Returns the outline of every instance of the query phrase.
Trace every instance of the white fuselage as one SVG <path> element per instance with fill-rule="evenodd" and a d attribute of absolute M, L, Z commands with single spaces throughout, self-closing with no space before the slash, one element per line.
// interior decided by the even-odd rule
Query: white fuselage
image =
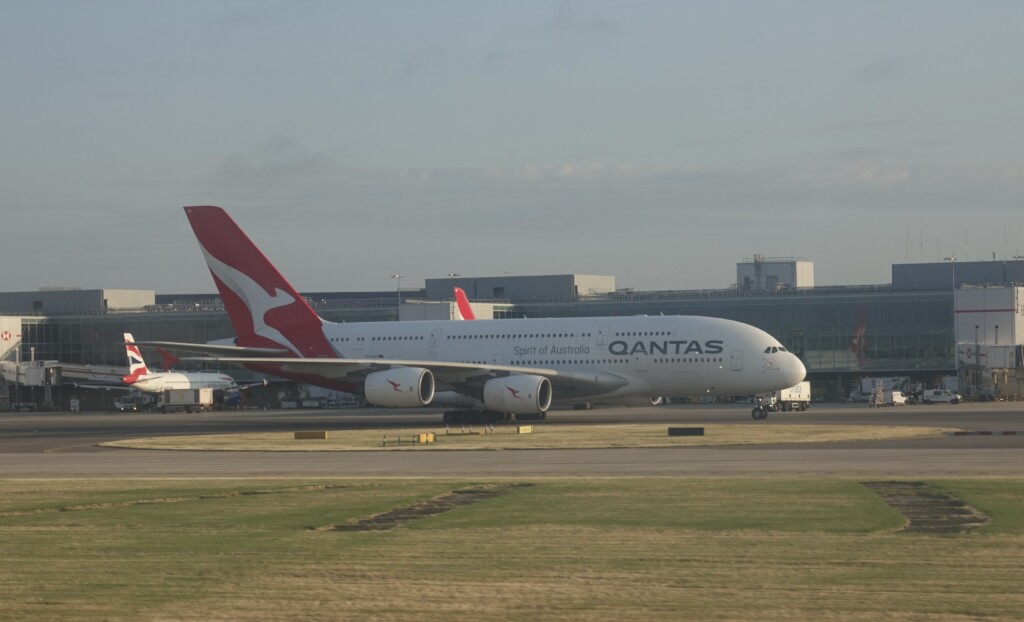
<path fill-rule="evenodd" d="M 536 369 L 554 370 L 568 379 L 555 384 L 554 401 L 570 401 L 582 398 L 681 395 L 739 395 L 782 389 L 803 380 L 807 371 L 798 358 L 785 350 L 777 340 L 758 328 L 730 320 L 696 316 L 636 316 L 630 317 L 482 320 L 466 322 L 432 321 L 342 324 L 324 323 L 324 333 L 339 358 L 434 361 L 522 367 L 527 374 Z M 596 381 L 608 378 L 603 395 L 593 395 L 593 384 L 586 394 L 574 392 L 571 379 L 591 375 Z"/>
<path fill-rule="evenodd" d="M 235 380 L 226 374 L 207 372 L 152 372 L 141 376 L 129 386 L 140 391 L 151 393 L 161 393 L 167 390 L 178 389 L 187 389 L 210 388 L 217 390 L 234 390 L 238 388 Z"/>

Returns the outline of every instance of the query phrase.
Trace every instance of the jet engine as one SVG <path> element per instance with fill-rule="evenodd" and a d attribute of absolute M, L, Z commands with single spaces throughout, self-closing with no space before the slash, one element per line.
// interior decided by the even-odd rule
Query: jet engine
<path fill-rule="evenodd" d="M 398 367 L 389 370 L 371 373 L 366 378 L 364 385 L 365 398 L 370 404 L 388 407 L 416 407 L 426 405 L 432 401 L 435 390 L 435 384 L 433 375 L 429 370 L 421 368 L 405 367 Z"/>
<path fill-rule="evenodd" d="M 491 379 L 485 383 L 483 393 L 485 406 L 490 410 L 502 413 L 523 414 L 534 414 L 546 412 L 552 403 L 552 388 L 549 380 L 545 377 L 533 375 L 513 375 L 506 377 Z"/>

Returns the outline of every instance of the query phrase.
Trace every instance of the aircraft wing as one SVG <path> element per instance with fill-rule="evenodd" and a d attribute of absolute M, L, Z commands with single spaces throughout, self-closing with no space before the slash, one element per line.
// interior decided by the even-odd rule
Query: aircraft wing
<path fill-rule="evenodd" d="M 283 348 L 263 348 L 181 342 L 151 341 L 135 341 L 135 345 L 158 347 L 178 351 L 229 357 L 258 357 L 291 356 L 295 354 L 291 351 Z"/>
<path fill-rule="evenodd" d="M 254 387 L 261 386 L 267 386 L 269 382 L 265 379 L 259 381 L 248 383 L 238 384 L 238 390 L 246 390 Z"/>
<path fill-rule="evenodd" d="M 126 391 L 130 390 L 132 387 L 122 384 L 95 384 L 73 383 L 73 388 L 94 389 Z"/>
<path fill-rule="evenodd" d="M 464 391 L 474 388 L 493 378 L 511 375 L 529 374 L 549 378 L 557 400 L 574 399 L 607 394 L 628 384 L 626 379 L 618 375 L 605 372 L 567 372 L 546 368 L 449 362 L 388 359 L 287 358 L 273 357 L 215 357 L 192 357 L 185 360 L 198 360 L 240 365 L 268 365 L 279 366 L 284 373 L 317 375 L 339 382 L 361 383 L 368 374 L 398 367 L 416 367 L 430 370 L 441 390 L 447 387 Z"/>

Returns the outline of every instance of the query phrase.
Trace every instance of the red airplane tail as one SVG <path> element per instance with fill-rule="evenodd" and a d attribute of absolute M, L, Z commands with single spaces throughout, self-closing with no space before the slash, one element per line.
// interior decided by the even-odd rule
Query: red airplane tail
<path fill-rule="evenodd" d="M 157 347 L 156 349 L 160 355 L 162 360 L 162 369 L 165 371 L 171 370 L 180 362 L 180 358 L 163 348 Z"/>
<path fill-rule="evenodd" d="M 337 357 L 323 333 L 323 321 L 223 209 L 215 206 L 190 206 L 184 208 L 235 330 L 237 345 L 252 347 L 282 347 L 292 350 L 298 357 Z"/>
<path fill-rule="evenodd" d="M 458 287 L 454 287 L 454 292 L 457 304 L 457 307 L 461 320 L 472 320 L 476 319 L 464 290 Z"/>

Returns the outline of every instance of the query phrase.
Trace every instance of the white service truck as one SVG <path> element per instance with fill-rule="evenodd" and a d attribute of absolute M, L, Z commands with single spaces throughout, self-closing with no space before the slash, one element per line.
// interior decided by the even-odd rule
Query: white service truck
<path fill-rule="evenodd" d="M 899 406 L 908 404 L 908 400 L 905 394 L 899 390 L 891 390 L 885 392 L 884 403 L 887 406 Z"/>
<path fill-rule="evenodd" d="M 213 388 L 198 388 L 196 389 L 173 389 L 165 390 L 161 396 L 159 407 L 162 412 L 200 412 L 212 410 L 214 406 Z"/>
<path fill-rule="evenodd" d="M 796 385 L 779 391 L 776 400 L 778 409 L 785 411 L 805 411 L 810 407 L 811 397 L 811 386 L 809 381 L 802 381 Z"/>
<path fill-rule="evenodd" d="M 954 391 L 943 389 L 933 389 L 923 391 L 922 401 L 926 404 L 940 403 L 957 404 L 963 401 L 962 396 Z"/>
<path fill-rule="evenodd" d="M 791 387 L 755 396 L 755 408 L 752 415 L 756 419 L 765 418 L 768 411 L 776 412 L 783 411 L 805 411 L 810 407 L 811 397 L 811 386 L 809 381 L 803 381 Z"/>

